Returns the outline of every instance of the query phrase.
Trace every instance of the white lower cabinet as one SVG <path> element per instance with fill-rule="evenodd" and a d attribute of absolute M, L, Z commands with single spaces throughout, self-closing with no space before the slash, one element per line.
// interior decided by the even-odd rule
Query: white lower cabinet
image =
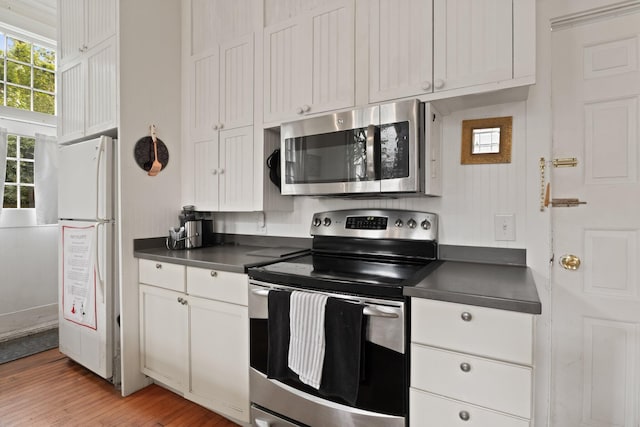
<path fill-rule="evenodd" d="M 530 425 L 532 416 L 533 371 L 532 360 L 533 338 L 533 315 L 509 311 L 430 300 L 414 298 L 412 302 L 411 324 L 410 413 L 410 427 L 431 426 L 459 426 L 524 427 Z"/>
<path fill-rule="evenodd" d="M 248 281 L 246 274 L 235 273 L 140 260 L 139 264 L 141 367 L 143 373 L 183 394 L 186 398 L 223 415 L 242 422 L 249 422 L 249 327 L 247 301 Z"/>

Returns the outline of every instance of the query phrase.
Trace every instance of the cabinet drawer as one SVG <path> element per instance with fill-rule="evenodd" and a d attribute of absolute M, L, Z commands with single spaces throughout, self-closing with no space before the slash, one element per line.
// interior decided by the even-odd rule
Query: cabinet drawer
<path fill-rule="evenodd" d="M 411 378 L 410 382 L 412 387 L 526 418 L 531 418 L 532 369 L 530 368 L 439 349 L 412 344 Z"/>
<path fill-rule="evenodd" d="M 462 402 L 438 396 L 411 388 L 409 397 L 410 399 L 409 415 L 411 427 L 436 426 L 459 427 L 529 427 L 529 420 L 514 417 Z"/>
<path fill-rule="evenodd" d="M 193 267 L 187 267 L 187 293 L 191 295 L 228 302 L 245 306 L 248 306 L 248 280 L 247 275 L 216 270 L 212 270 Z"/>
<path fill-rule="evenodd" d="M 185 292 L 185 266 L 181 265 L 155 261 L 149 260 L 139 259 L 139 282 L 181 292 Z"/>
<path fill-rule="evenodd" d="M 411 341 L 432 346 L 485 356 L 496 359 L 531 365 L 533 354 L 533 315 L 503 310 L 424 299 L 412 298 L 411 331 Z"/>

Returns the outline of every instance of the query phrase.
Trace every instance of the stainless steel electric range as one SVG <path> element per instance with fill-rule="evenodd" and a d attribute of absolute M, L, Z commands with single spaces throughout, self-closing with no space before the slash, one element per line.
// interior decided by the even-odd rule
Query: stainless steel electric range
<path fill-rule="evenodd" d="M 256 426 L 368 426 L 403 427 L 407 424 L 408 404 L 408 366 L 407 348 L 409 305 L 403 294 L 404 287 L 416 284 L 432 269 L 438 253 L 437 238 L 437 216 L 431 213 L 404 210 L 358 209 L 316 213 L 311 221 L 312 248 L 309 253 L 264 266 L 249 268 L 250 282 L 249 308 L 250 322 L 250 388 L 252 424 Z M 292 369 L 290 341 L 307 327 L 297 308 L 295 315 L 292 311 L 294 298 L 311 294 L 327 298 L 322 321 L 324 325 L 320 384 L 306 382 L 307 377 Z"/>

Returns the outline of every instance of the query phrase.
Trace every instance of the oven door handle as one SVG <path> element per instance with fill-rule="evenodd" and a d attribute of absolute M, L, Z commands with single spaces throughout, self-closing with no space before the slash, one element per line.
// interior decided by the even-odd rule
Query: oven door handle
<path fill-rule="evenodd" d="M 377 306 L 364 304 L 363 314 L 367 316 L 375 317 L 392 318 L 397 318 L 399 317 L 397 313 L 384 311 L 383 307 Z M 270 291 L 266 289 L 252 289 L 251 291 L 254 295 L 267 297 Z"/>

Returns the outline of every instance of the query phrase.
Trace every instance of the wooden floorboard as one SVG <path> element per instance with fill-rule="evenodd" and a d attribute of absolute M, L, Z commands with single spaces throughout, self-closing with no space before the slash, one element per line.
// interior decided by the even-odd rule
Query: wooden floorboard
<path fill-rule="evenodd" d="M 56 348 L 11 362 L 0 364 L 0 427 L 29 426 L 37 427 L 42 426 L 84 426 L 178 427 L 187 426 L 236 427 L 234 423 L 157 385 L 152 385 L 125 398 L 109 383 L 61 354 Z"/>

